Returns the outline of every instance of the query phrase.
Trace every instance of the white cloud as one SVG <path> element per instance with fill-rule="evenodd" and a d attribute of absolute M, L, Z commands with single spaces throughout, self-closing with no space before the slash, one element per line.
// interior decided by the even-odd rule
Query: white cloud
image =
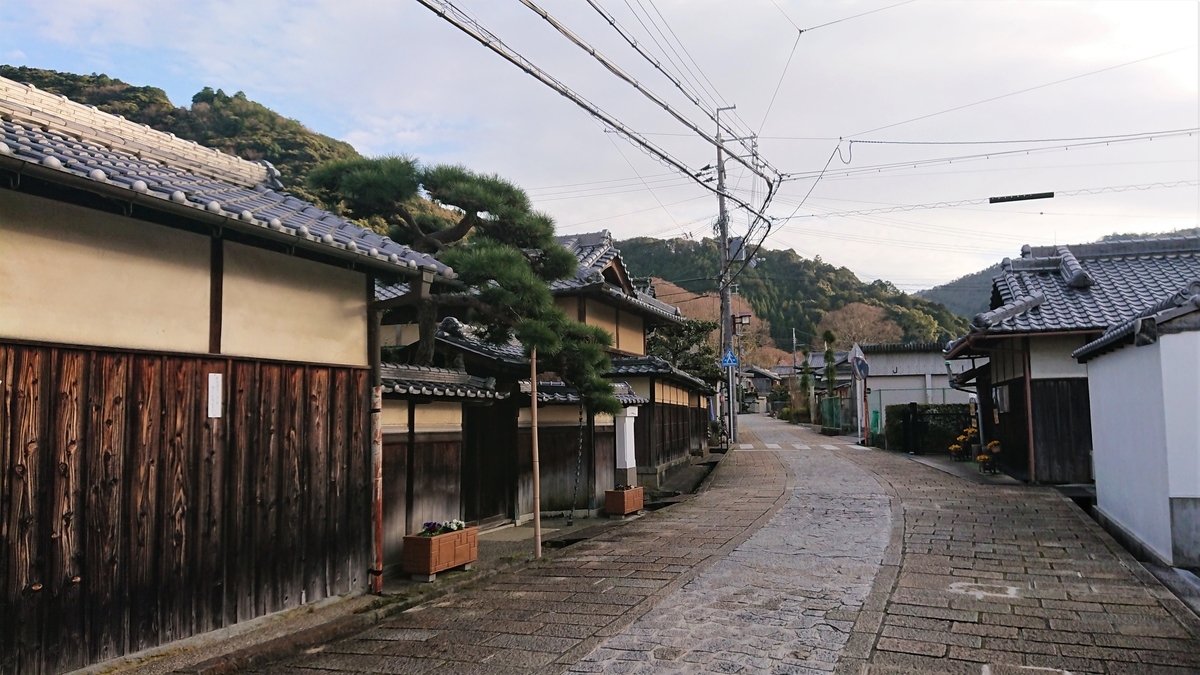
<path fill-rule="evenodd" d="M 49 45 L 78 72 L 104 71 L 166 88 L 177 101 L 204 84 L 246 94 L 320 131 L 349 140 L 366 153 L 413 153 L 430 162 L 453 162 L 504 175 L 531 189 L 570 184 L 573 188 L 534 191 L 536 202 L 570 232 L 607 227 L 617 235 L 703 233 L 716 208 L 702 188 L 684 184 L 637 191 L 636 175 L 662 175 L 664 166 L 601 128 L 579 109 L 418 5 L 381 0 L 353 2 L 195 2 L 59 0 L 0 15 L 16 51 L 38 55 Z M 778 137 L 841 137 L 1105 68 L 1196 42 L 1197 4 L 1175 2 L 969 3 L 913 3 L 803 34 L 760 141 L 763 154 L 784 172 L 809 171 L 822 167 L 837 141 L 784 140 Z M 1070 198 L 1003 209 L 951 209 L 794 223 L 771 241 L 909 287 L 953 278 L 1018 250 L 1020 244 L 1086 240 L 1114 231 L 1193 226 L 1198 208 L 1195 188 Z M 1194 49 L 871 133 L 871 138 L 937 140 L 1069 137 L 1197 126 L 1197 55 Z M 1196 179 L 1197 138 L 963 162 L 936 168 L 823 180 L 802 212 L 869 208 L 873 203 L 912 204 L 1027 192 Z M 796 32 L 769 1 L 658 0 L 657 5 L 696 62 L 749 128 L 758 128 Z M 521 53 L 639 131 L 681 133 L 684 129 L 517 3 L 464 0 L 460 3 Z M 710 123 L 583 3 L 546 0 L 546 8 L 647 85 L 709 129 Z M 788 15 L 804 27 L 889 5 L 887 0 L 836 3 L 779 0 Z M 968 154 L 977 148 L 854 145 L 853 166 Z M 712 148 L 692 137 L 649 136 L 695 168 L 712 161 Z M 788 215 L 812 183 L 800 181 L 784 185 L 772 214 Z M 602 3 L 633 31 L 642 29 L 623 3 Z M 603 182 L 629 178 L 636 182 L 609 190 Z M 738 185 L 739 169 L 730 164 L 730 184 Z"/>

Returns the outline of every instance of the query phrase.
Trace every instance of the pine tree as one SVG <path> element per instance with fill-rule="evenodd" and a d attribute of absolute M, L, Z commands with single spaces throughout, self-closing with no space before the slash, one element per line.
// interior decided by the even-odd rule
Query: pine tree
<path fill-rule="evenodd" d="M 482 329 L 485 341 L 502 344 L 515 336 L 528 353 L 537 348 L 539 368 L 552 371 L 579 390 L 585 406 L 592 412 L 617 412 L 621 407 L 612 394 L 612 386 L 602 375 L 612 367 L 605 351 L 612 343 L 607 331 L 572 320 L 555 305 L 548 283 L 574 273 L 577 263 L 574 255 L 556 242 L 552 218 L 533 210 L 525 192 L 497 175 L 480 175 L 458 165 L 425 166 L 407 156 L 339 160 L 319 166 L 309 174 L 308 184 L 326 205 L 336 206 L 351 218 L 385 223 L 391 238 L 432 255 L 454 270 L 462 284 L 457 288 L 442 288 L 416 306 L 420 338 L 414 361 L 423 366 L 433 363 L 436 330 L 440 314 L 451 311 L 466 312 L 470 321 Z"/>

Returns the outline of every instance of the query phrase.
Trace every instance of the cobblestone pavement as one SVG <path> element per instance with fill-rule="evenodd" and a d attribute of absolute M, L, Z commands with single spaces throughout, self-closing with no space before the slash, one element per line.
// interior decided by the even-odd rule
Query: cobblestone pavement
<path fill-rule="evenodd" d="M 394 673 L 560 673 L 706 569 L 729 554 L 766 523 L 787 502 L 792 472 L 775 452 L 748 452 L 729 455 L 711 476 L 708 489 L 691 500 L 645 516 L 585 542 L 581 542 L 537 563 L 492 577 L 476 589 L 461 591 L 432 604 L 412 609 L 367 633 L 326 646 L 266 670 L 275 675 L 310 675 L 333 672 Z"/>
<path fill-rule="evenodd" d="M 835 452 L 873 473 L 891 496 L 895 514 L 891 540 L 881 568 L 838 664 L 839 673 L 963 673 L 990 675 L 1035 675 L 1039 673 L 1200 673 L 1200 620 L 1076 506 L 1051 487 L 975 485 L 892 453 L 848 449 Z"/>
<path fill-rule="evenodd" d="M 335 672 L 404 673 L 716 672 L 955 673 L 994 675 L 1053 673 L 1200 673 L 1200 621 L 1076 507 L 1052 489 L 974 484 L 894 454 L 861 448 L 758 416 L 743 418 L 743 441 L 711 476 L 708 488 L 689 501 L 651 514 L 532 564 L 398 616 L 377 628 L 268 669 L 274 675 L 312 675 Z"/>
<path fill-rule="evenodd" d="M 871 586 L 889 540 L 891 513 L 887 494 L 869 473 L 821 448 L 798 442 L 787 425 L 767 426 L 744 421 L 743 441 L 752 448 L 735 450 L 735 456 L 764 451 L 780 454 L 794 475 L 791 497 L 770 522 L 726 556 L 663 601 L 657 607 L 571 669 L 575 673 L 688 673 L 711 672 L 795 673 L 832 671 Z"/>

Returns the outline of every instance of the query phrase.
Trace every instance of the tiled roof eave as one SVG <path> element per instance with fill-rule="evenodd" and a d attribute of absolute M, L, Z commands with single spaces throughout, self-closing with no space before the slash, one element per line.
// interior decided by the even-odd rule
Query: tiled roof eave
<path fill-rule="evenodd" d="M 577 295 L 597 295 L 637 309 L 654 317 L 675 323 L 681 323 L 686 320 L 680 313 L 672 313 L 626 294 L 614 288 L 606 282 L 595 282 L 558 288 L 552 292 L 557 297 L 565 297 Z"/>
<path fill-rule="evenodd" d="M 395 263 L 382 256 L 372 256 L 366 251 L 357 253 L 344 248 L 327 244 L 314 237 L 273 229 L 265 222 L 250 223 L 223 213 L 213 213 L 193 203 L 180 204 L 153 192 L 141 193 L 115 183 L 92 180 L 65 169 L 49 167 L 20 158 L 0 155 L 0 168 L 9 169 L 21 174 L 30 175 L 58 185 L 73 188 L 116 199 L 209 225 L 240 232 L 256 238 L 299 248 L 327 257 L 349 262 L 361 267 L 395 276 L 419 276 L 423 270 L 409 266 L 403 262 Z M 435 281 L 443 283 L 451 281 L 435 273 Z"/>

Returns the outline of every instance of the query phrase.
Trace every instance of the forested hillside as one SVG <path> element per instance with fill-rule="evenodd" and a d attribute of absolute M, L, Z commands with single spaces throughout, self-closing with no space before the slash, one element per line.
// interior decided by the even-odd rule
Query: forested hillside
<path fill-rule="evenodd" d="M 759 262 L 755 268 L 746 267 L 737 279 L 739 293 L 749 302 L 757 315 L 770 323 L 772 337 L 778 346 L 791 348 L 791 329 L 795 328 L 801 344 L 810 343 L 818 332 L 817 327 L 824 315 L 854 303 L 863 303 L 884 308 L 889 319 L 900 326 L 905 341 L 945 341 L 961 335 L 967 330 L 967 322 L 941 305 L 926 299 L 902 293 L 893 285 L 885 281 L 862 282 L 850 270 L 825 263 L 819 258 L 805 259 L 791 250 L 763 250 L 758 251 Z M 719 266 L 719 256 L 715 239 L 698 241 L 681 239 L 665 240 L 635 238 L 617 243 L 632 275 L 661 277 L 693 292 L 715 291 Z"/>
<path fill-rule="evenodd" d="M 350 144 L 311 131 L 297 121 L 286 118 L 258 103 L 251 101 L 241 92 L 231 95 L 206 87 L 192 97 L 191 107 L 179 107 L 172 103 L 162 89 L 146 86 L 134 86 L 105 75 L 80 75 L 33 68 L 0 65 L 0 76 L 14 81 L 32 84 L 42 90 L 66 96 L 71 99 L 175 135 L 250 160 L 266 159 L 282 173 L 281 180 L 290 192 L 312 199 L 304 184 L 305 175 L 316 165 L 330 160 L 360 156 Z"/>

